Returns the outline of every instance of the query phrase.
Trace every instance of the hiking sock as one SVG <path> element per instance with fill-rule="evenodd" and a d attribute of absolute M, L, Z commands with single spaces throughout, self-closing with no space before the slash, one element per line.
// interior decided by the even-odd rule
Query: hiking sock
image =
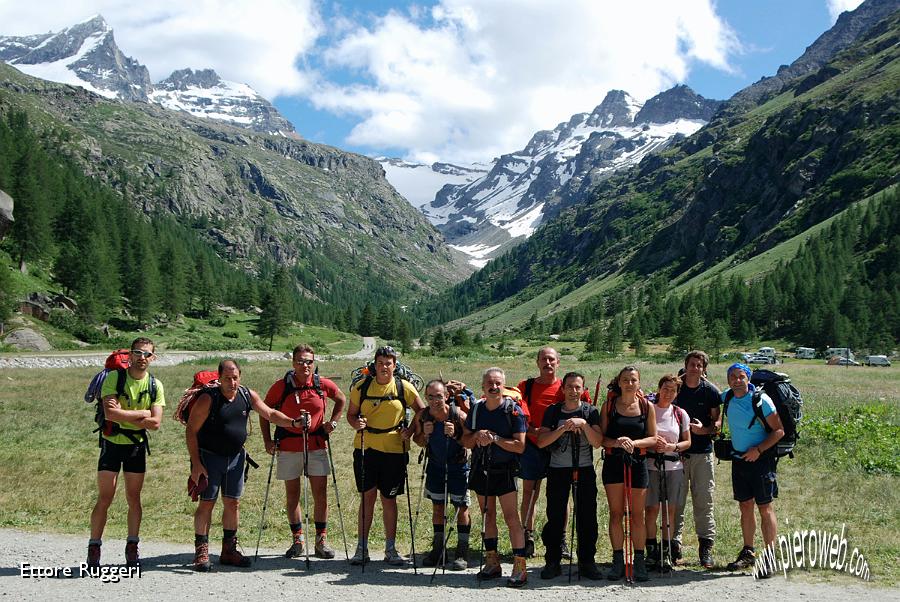
<path fill-rule="evenodd" d="M 133 536 L 129 535 L 126 539 L 126 543 L 134 543 L 136 544 L 140 542 L 139 536 Z"/>
<path fill-rule="evenodd" d="M 232 539 L 232 538 L 236 537 L 237 530 L 236 529 L 232 530 L 227 529 L 223 529 L 223 540 L 227 541 Z"/>
<path fill-rule="evenodd" d="M 89 539 L 88 546 L 93 545 L 102 546 L 102 539 Z"/>
<path fill-rule="evenodd" d="M 208 543 L 209 540 L 208 535 L 195 534 L 195 546 L 198 546 L 205 543 Z"/>
<path fill-rule="evenodd" d="M 520 548 L 512 548 L 513 556 L 517 557 L 521 557 L 524 558 L 525 556 L 525 548 L 524 547 Z"/>
<path fill-rule="evenodd" d="M 484 547 L 485 551 L 496 551 L 498 544 L 498 538 L 495 537 L 491 538 L 484 538 Z"/>
<path fill-rule="evenodd" d="M 458 525 L 457 532 L 458 530 L 458 545 L 464 545 L 468 547 L 471 528 L 471 525 Z"/>
<path fill-rule="evenodd" d="M 315 522 L 315 531 L 317 536 L 327 532 L 327 522 Z"/>
<path fill-rule="evenodd" d="M 395 538 L 385 538 L 385 549 L 388 550 L 395 550 L 396 548 L 396 542 Z"/>
<path fill-rule="evenodd" d="M 434 536 L 436 539 L 440 536 L 442 540 L 442 535 L 444 532 L 444 524 L 438 524 L 434 523 L 433 526 L 433 530 Z"/>
<path fill-rule="evenodd" d="M 289 523 L 292 534 L 298 534 L 302 535 L 303 533 L 303 528 L 302 523 Z"/>

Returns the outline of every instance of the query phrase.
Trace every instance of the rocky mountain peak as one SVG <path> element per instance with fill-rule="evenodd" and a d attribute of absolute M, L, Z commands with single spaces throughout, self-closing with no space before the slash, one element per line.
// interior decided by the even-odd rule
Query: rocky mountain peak
<path fill-rule="evenodd" d="M 212 69 L 204 69 L 195 71 L 189 68 L 174 71 L 169 77 L 156 84 L 156 89 L 175 90 L 179 90 L 184 91 L 192 87 L 208 89 L 217 87 L 221 85 L 222 81 L 218 74 Z"/>
<path fill-rule="evenodd" d="M 591 127 L 618 127 L 631 125 L 641 105 L 626 92 L 622 90 L 610 90 L 600 104 L 595 107 L 588 118 L 587 125 Z"/>
<path fill-rule="evenodd" d="M 678 119 L 687 119 L 709 121 L 721 105 L 722 101 L 707 99 L 699 95 L 686 85 L 678 85 L 654 96 L 645 103 L 634 119 L 635 123 L 668 123 Z"/>

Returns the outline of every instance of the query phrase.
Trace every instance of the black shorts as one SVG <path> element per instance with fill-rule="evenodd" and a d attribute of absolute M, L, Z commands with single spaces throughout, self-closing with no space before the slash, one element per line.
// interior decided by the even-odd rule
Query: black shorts
<path fill-rule="evenodd" d="M 103 438 L 98 463 L 98 471 L 109 471 L 117 473 L 120 471 L 134 473 L 146 473 L 146 447 L 145 443 L 135 444 L 115 444 Z"/>
<path fill-rule="evenodd" d="M 518 462 L 492 466 L 485 471 L 480 465 L 470 471 L 469 478 L 469 489 L 479 496 L 500 496 L 517 491 L 517 484 L 516 477 L 518 470 Z"/>
<path fill-rule="evenodd" d="M 778 489 L 776 477 L 777 462 L 774 457 L 764 455 L 754 462 L 748 462 L 738 459 L 732 460 L 732 483 L 734 499 L 740 503 L 754 498 L 757 505 L 762 505 L 770 503 L 778 496 Z"/>
<path fill-rule="evenodd" d="M 624 483 L 624 460 L 625 456 L 621 454 L 607 454 L 604 460 L 603 464 L 601 477 L 603 485 L 617 484 Z M 639 458 L 632 456 L 630 457 L 631 467 L 631 485 L 632 489 L 645 489 L 649 487 L 649 475 L 644 456 Z"/>
<path fill-rule="evenodd" d="M 365 468 L 363 472 L 362 453 L 356 448 L 353 453 L 354 471 L 357 491 L 362 493 L 376 487 L 384 498 L 392 499 L 403 493 L 408 461 L 408 453 L 387 453 L 372 449 L 365 449 Z M 363 484 L 363 475 L 366 480 Z"/>

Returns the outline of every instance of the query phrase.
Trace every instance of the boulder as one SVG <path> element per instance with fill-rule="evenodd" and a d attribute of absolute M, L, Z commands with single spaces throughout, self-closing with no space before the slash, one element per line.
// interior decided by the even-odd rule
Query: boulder
<path fill-rule="evenodd" d="M 11 332 L 5 339 L 4 343 L 20 351 L 49 351 L 54 349 L 44 336 L 30 328 L 21 328 Z"/>
<path fill-rule="evenodd" d="M 0 191 L 0 239 L 3 239 L 7 231 L 11 228 L 13 220 L 13 209 L 14 205 L 13 200 L 10 196 L 1 190 Z"/>

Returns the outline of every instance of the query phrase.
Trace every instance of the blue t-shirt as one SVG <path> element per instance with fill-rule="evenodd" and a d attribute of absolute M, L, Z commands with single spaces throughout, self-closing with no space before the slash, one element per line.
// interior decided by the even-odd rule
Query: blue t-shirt
<path fill-rule="evenodd" d="M 444 432 L 445 421 L 441 421 L 434 419 L 434 429 L 428 440 L 429 462 L 428 466 L 429 472 L 438 468 L 442 471 L 445 464 L 452 470 L 459 470 L 466 467 L 465 457 L 465 450 L 454 437 L 447 437 Z M 430 412 L 426 411 L 426 416 L 430 418 Z M 455 424 L 455 429 L 459 431 L 459 425 Z"/>
<path fill-rule="evenodd" d="M 505 399 L 499 407 L 493 410 L 488 410 L 483 399 L 475 403 L 468 414 L 464 425 L 469 431 L 488 430 L 505 439 L 512 438 L 514 434 L 526 432 L 525 418 L 520 408 L 511 401 Z M 491 465 L 506 464 L 517 460 L 519 454 L 513 453 L 503 449 L 495 443 L 490 446 L 491 452 Z M 505 408 L 508 403 L 512 403 L 513 407 L 510 412 Z M 476 446 L 475 450 L 478 454 L 482 448 Z"/>
<path fill-rule="evenodd" d="M 730 401 L 727 410 L 727 420 L 728 428 L 731 434 L 732 442 L 735 452 L 744 453 L 749 449 L 762 443 L 768 436 L 766 429 L 760 420 L 753 420 L 755 415 L 752 403 L 752 392 L 748 392 L 744 397 L 735 397 Z M 773 401 L 763 392 L 761 398 L 763 416 L 767 417 L 776 411 Z M 723 402 L 727 391 L 722 394 Z M 748 427 L 751 423 L 753 419 L 752 426 Z"/>

